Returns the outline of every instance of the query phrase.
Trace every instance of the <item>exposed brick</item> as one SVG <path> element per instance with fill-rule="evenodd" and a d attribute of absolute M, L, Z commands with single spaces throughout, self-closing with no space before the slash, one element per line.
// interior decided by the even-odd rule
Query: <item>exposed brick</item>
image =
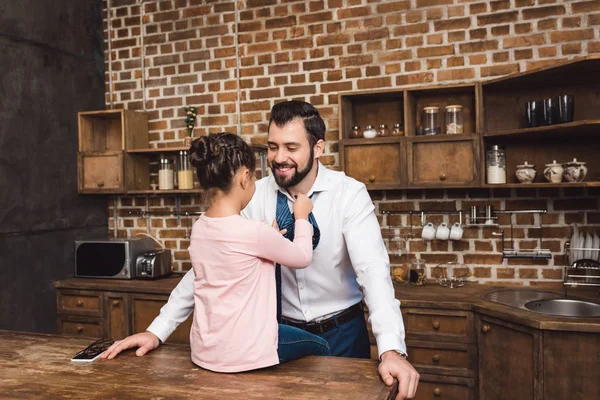
<path fill-rule="evenodd" d="M 340 82 L 329 84 L 321 84 L 320 88 L 322 92 L 326 93 L 335 92 L 348 91 L 352 89 L 352 82 L 346 81 L 348 82 Z"/>
<path fill-rule="evenodd" d="M 532 34 L 534 35 L 522 36 L 511 37 L 503 39 L 503 48 L 508 49 L 518 47 L 524 47 L 537 46 L 545 44 L 544 35 L 540 34 Z"/>
<path fill-rule="evenodd" d="M 401 26 L 394 27 L 393 34 L 395 36 L 404 36 L 418 34 L 423 34 L 429 32 L 429 23 L 417 23 L 415 24 L 409 24 Z"/>
<path fill-rule="evenodd" d="M 563 278 L 563 269 L 561 268 L 546 268 L 542 270 L 542 277 L 545 279 L 549 279 L 562 280 Z"/>
<path fill-rule="evenodd" d="M 467 53 L 480 52 L 494 50 L 498 49 L 498 41 L 494 40 L 486 40 L 488 41 L 483 41 L 461 44 L 459 45 L 460 53 Z"/>
<path fill-rule="evenodd" d="M 421 48 L 417 50 L 417 54 L 419 58 L 435 57 L 439 56 L 450 55 L 454 55 L 454 48 L 453 44 L 448 46 L 443 46 L 427 47 Z"/>
<path fill-rule="evenodd" d="M 504 36 L 509 34 L 510 32 L 510 25 L 503 25 L 501 26 L 495 26 L 491 28 L 491 32 L 493 36 Z"/>
<path fill-rule="evenodd" d="M 533 50 L 531 49 L 525 49 L 521 50 L 515 50 L 514 57 L 515 55 L 515 60 L 518 60 L 529 59 L 533 58 Z"/>
<path fill-rule="evenodd" d="M 522 19 L 538 19 L 547 17 L 552 16 L 561 15 L 565 14 L 565 10 L 564 6 L 560 5 L 558 6 L 554 6 L 540 7 L 530 8 L 522 10 Z"/>
<path fill-rule="evenodd" d="M 527 268 L 521 268 L 517 270 L 519 278 L 524 279 L 538 279 L 538 271 L 537 269 Z"/>
<path fill-rule="evenodd" d="M 570 44 L 565 44 L 561 46 L 562 54 L 565 55 L 572 55 L 579 54 L 582 52 L 581 43 L 568 43 Z"/>
<path fill-rule="evenodd" d="M 401 50 L 399 51 L 387 52 L 381 53 L 377 55 L 379 61 L 381 62 L 400 61 L 407 60 L 412 58 L 412 51 L 410 50 Z"/>
<path fill-rule="evenodd" d="M 477 21 L 479 26 L 485 25 L 509 23 L 517 21 L 518 15 L 518 11 L 512 11 L 508 12 L 495 13 L 487 15 L 481 15 L 477 16 Z"/>
<path fill-rule="evenodd" d="M 355 41 L 375 40 L 387 38 L 389 36 L 389 32 L 388 28 L 383 28 L 379 29 L 375 29 L 364 32 L 360 32 L 355 34 L 354 37 Z"/>
<path fill-rule="evenodd" d="M 376 11 L 380 14 L 390 13 L 393 12 L 406 11 L 410 9 L 410 1 L 406 0 L 401 1 L 389 1 L 382 4 L 377 5 Z"/>
<path fill-rule="evenodd" d="M 338 34 L 323 35 L 318 37 L 316 42 L 318 46 L 327 46 L 335 44 L 346 44 L 350 42 L 350 35 L 346 33 L 342 33 Z"/>
<path fill-rule="evenodd" d="M 600 10 L 600 1 L 594 0 L 596 1 L 586 1 L 576 2 L 571 5 L 573 14 L 574 13 L 584 13 L 592 11 L 596 11 Z"/>
<path fill-rule="evenodd" d="M 473 276 L 477 278 L 490 278 L 491 276 L 491 268 L 489 267 L 477 267 L 473 268 Z"/>
<path fill-rule="evenodd" d="M 434 6 L 445 5 L 450 5 L 454 3 L 454 1 L 452 0 L 416 0 L 416 4 L 418 8 Z"/>
<path fill-rule="evenodd" d="M 508 53 L 510 52 L 499 52 L 493 54 L 493 61 L 497 63 L 500 63 L 509 61 L 510 54 Z"/>
<path fill-rule="evenodd" d="M 310 94 L 314 94 L 316 91 L 316 86 L 314 85 L 306 85 L 302 86 L 292 86 L 284 87 L 284 96 L 294 96 Z"/>
<path fill-rule="evenodd" d="M 471 22 L 470 18 L 459 18 L 455 19 L 451 19 L 438 21 L 434 22 L 434 27 L 435 31 L 439 31 L 444 30 L 442 31 L 451 30 L 466 29 L 471 26 Z"/>
<path fill-rule="evenodd" d="M 304 71 L 308 71 L 322 69 L 330 69 L 334 68 L 336 62 L 332 59 L 325 59 L 327 60 L 312 61 L 304 62 L 302 63 Z"/>
<path fill-rule="evenodd" d="M 288 27 L 295 26 L 297 22 L 296 20 L 296 16 L 292 15 L 293 16 L 282 17 L 284 18 L 279 18 L 269 19 L 265 21 L 265 28 L 267 29 L 271 29 Z"/>
<path fill-rule="evenodd" d="M 502 264 L 502 254 L 487 254 L 483 253 L 481 254 L 464 254 L 463 259 L 465 264 L 491 264 L 498 265 Z"/>
<path fill-rule="evenodd" d="M 365 65 L 371 63 L 373 60 L 373 56 L 370 54 L 366 54 L 362 55 L 345 57 L 340 58 L 340 67 L 356 66 Z"/>
<path fill-rule="evenodd" d="M 371 7 L 367 6 L 359 7 L 344 8 L 337 11 L 337 15 L 338 19 L 345 19 L 361 17 L 368 16 L 371 14 Z"/>
<path fill-rule="evenodd" d="M 552 19 L 540 20 L 537 24 L 538 30 L 553 30 L 557 28 L 558 24 L 556 19 L 554 18 L 550 18 Z"/>
<path fill-rule="evenodd" d="M 513 279 L 515 276 L 515 269 L 513 268 L 497 268 L 496 271 L 496 277 L 499 279 Z"/>
<path fill-rule="evenodd" d="M 550 35 L 550 40 L 554 43 L 560 42 L 575 41 L 589 40 L 594 38 L 594 33 L 593 29 L 582 29 L 580 30 L 565 30 L 558 32 L 552 32 Z"/>
<path fill-rule="evenodd" d="M 330 11 L 326 11 L 326 12 L 317 13 L 313 13 L 306 15 L 302 15 L 299 19 L 299 23 L 303 25 L 312 24 L 322 22 L 327 22 L 333 20 L 333 16 L 331 12 Z"/>
<path fill-rule="evenodd" d="M 391 85 L 391 77 L 383 77 L 381 78 L 376 78 L 359 80 L 357 83 L 358 88 L 361 89 L 368 89 L 379 88 L 390 87 Z"/>
<path fill-rule="evenodd" d="M 532 27 L 531 23 L 520 23 L 514 25 L 514 32 L 517 34 L 522 34 L 531 32 L 532 28 Z"/>
<path fill-rule="evenodd" d="M 422 256 L 421 257 L 425 262 L 429 264 L 433 264 L 437 265 L 443 263 L 453 262 L 457 262 L 458 259 L 456 254 L 440 254 L 424 253 L 420 255 Z"/>
<path fill-rule="evenodd" d="M 473 79 L 475 75 L 475 70 L 472 68 L 465 68 L 461 69 L 444 69 L 437 72 L 438 81 L 460 80 L 464 80 Z"/>

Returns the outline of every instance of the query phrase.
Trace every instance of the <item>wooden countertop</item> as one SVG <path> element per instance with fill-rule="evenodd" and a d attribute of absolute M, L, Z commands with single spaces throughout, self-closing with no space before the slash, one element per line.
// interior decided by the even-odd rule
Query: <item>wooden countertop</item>
<path fill-rule="evenodd" d="M 584 318 L 562 317 L 541 314 L 526 310 L 486 301 L 480 297 L 485 293 L 496 290 L 515 290 L 547 292 L 556 295 L 564 295 L 563 289 L 555 286 L 543 286 L 527 287 L 519 285 L 468 283 L 460 288 L 450 289 L 442 287 L 436 283 L 429 283 L 422 287 L 395 284 L 395 297 L 401 301 L 401 307 L 433 308 L 472 311 L 508 320 L 528 327 L 545 330 L 556 330 L 590 332 L 600 332 L 600 318 Z M 106 290 L 116 292 L 133 292 L 169 295 L 183 275 L 179 274 L 174 274 L 169 277 L 155 280 L 130 280 L 73 278 L 54 282 L 55 288 L 86 290 Z M 595 302 L 600 302 L 600 298 L 597 294 L 600 288 L 569 288 L 568 292 L 570 297 L 586 299 Z"/>
<path fill-rule="evenodd" d="M 472 283 L 467 283 L 463 287 L 451 289 L 442 287 L 436 283 L 431 283 L 421 287 L 406 285 L 395 285 L 396 298 L 401 301 L 401 309 L 410 307 L 421 308 L 433 308 L 472 311 L 487 315 L 504 319 L 515 323 L 533 328 L 544 330 L 576 331 L 583 332 L 600 332 L 600 318 L 586 318 L 553 316 L 534 312 L 515 307 L 484 300 L 481 296 L 488 292 L 502 290 L 534 291 L 547 293 L 548 297 L 555 296 L 564 297 L 564 289 L 553 286 L 543 286 L 527 287 L 519 285 L 492 285 Z M 598 303 L 600 298 L 597 294 L 599 288 L 568 288 L 569 298 L 577 298 Z"/>
<path fill-rule="evenodd" d="M 196 400 L 209 399 L 298 399 L 307 400 L 328 398 L 332 400 L 373 399 L 387 399 L 392 390 L 382 382 L 377 371 L 377 361 L 372 360 L 330 357 L 307 357 L 288 363 L 255 371 L 233 374 L 214 373 L 195 366 L 190 360 L 190 349 L 186 346 L 165 344 L 143 357 L 136 357 L 133 351 L 128 351 L 113 360 L 100 360 L 90 363 L 74 363 L 69 360 L 75 353 L 90 344 L 94 340 L 54 335 L 0 331 L 0 397 L 13 396 L 20 398 L 105 399 L 192 398 Z"/>

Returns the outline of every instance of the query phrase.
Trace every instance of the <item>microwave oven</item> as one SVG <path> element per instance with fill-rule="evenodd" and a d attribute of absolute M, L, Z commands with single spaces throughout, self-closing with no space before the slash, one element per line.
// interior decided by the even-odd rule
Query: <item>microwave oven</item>
<path fill-rule="evenodd" d="M 137 257 L 147 252 L 158 248 L 158 244 L 150 237 L 144 237 L 140 238 L 106 240 L 89 240 L 75 241 L 75 277 L 94 278 L 131 279 L 136 278 L 136 263 Z"/>

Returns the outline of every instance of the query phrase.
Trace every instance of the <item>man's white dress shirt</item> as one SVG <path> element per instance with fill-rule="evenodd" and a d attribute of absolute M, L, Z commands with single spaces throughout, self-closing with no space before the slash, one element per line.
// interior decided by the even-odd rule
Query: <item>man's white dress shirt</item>
<path fill-rule="evenodd" d="M 404 325 L 400 311 L 400 302 L 396 300 L 389 272 L 389 257 L 382 238 L 379 224 L 374 212 L 374 206 L 364 184 L 346 176 L 343 172 L 329 170 L 319 163 L 317 178 L 307 195 L 312 197 L 314 207 L 312 211 L 320 230 L 320 242 L 314 251 L 311 265 L 305 269 L 293 269 L 282 267 L 282 313 L 285 318 L 298 321 L 317 321 L 337 313 L 359 302 L 364 298 L 369 311 L 369 320 L 377 343 L 379 355 L 389 350 L 398 350 L 406 354 Z M 193 270 L 189 270 L 173 291 L 167 304 L 162 307 L 160 314 L 147 329 L 164 342 L 180 323 L 186 320 L 194 309 Z M 241 214 L 250 219 L 261 220 L 269 224 L 275 220 L 277 193 L 280 189 L 272 175 L 257 181 L 255 195 Z M 292 211 L 292 199 L 287 192 L 282 191 L 288 198 L 288 202 Z"/>

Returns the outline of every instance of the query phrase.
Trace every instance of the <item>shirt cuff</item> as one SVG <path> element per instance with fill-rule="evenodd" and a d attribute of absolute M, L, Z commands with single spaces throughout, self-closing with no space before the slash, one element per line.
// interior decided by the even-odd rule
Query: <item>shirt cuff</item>
<path fill-rule="evenodd" d="M 177 327 L 174 327 L 166 321 L 159 316 L 158 315 L 146 330 L 157 336 L 163 344 L 174 331 Z"/>
<path fill-rule="evenodd" d="M 394 351 L 399 351 L 404 354 L 408 355 L 405 343 L 400 336 L 392 334 L 385 334 L 383 335 L 379 335 L 376 339 L 379 359 L 381 359 L 381 355 L 386 352 L 391 350 Z"/>

